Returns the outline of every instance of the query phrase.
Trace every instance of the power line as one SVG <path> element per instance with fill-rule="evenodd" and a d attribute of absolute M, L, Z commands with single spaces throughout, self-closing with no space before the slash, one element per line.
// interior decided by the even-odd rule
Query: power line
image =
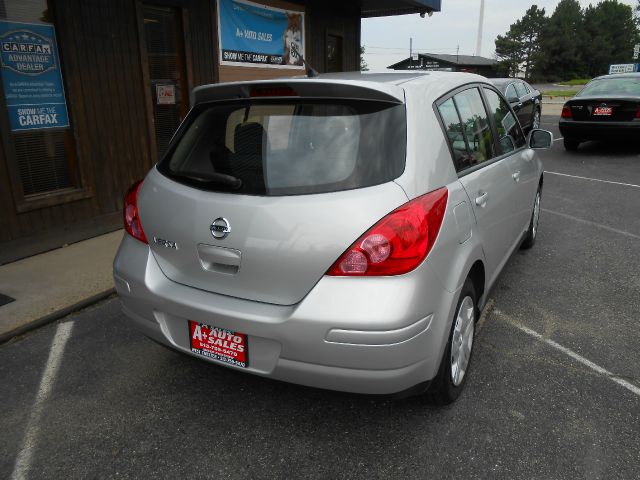
<path fill-rule="evenodd" d="M 400 50 L 407 51 L 406 47 L 386 47 L 366 45 L 362 45 L 367 49 L 371 48 L 375 49 L 394 50 Z M 456 47 L 448 47 L 432 48 L 414 47 L 414 50 L 432 51 L 435 50 L 455 50 L 458 48 Z"/>

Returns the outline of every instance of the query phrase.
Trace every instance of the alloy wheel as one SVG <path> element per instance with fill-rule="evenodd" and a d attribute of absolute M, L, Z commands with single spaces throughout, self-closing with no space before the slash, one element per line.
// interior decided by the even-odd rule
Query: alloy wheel
<path fill-rule="evenodd" d="M 466 296 L 462 301 L 458 310 L 456 317 L 454 329 L 451 341 L 451 379 L 454 386 L 459 386 L 462 382 L 469 364 L 474 337 L 475 321 L 475 308 L 473 300 L 471 296 Z"/>
<path fill-rule="evenodd" d="M 532 128 L 535 129 L 539 128 L 540 124 L 540 111 L 538 110 L 536 110 L 534 114 L 533 123 Z"/>
<path fill-rule="evenodd" d="M 533 238 L 535 238 L 537 234 L 538 225 L 540 210 L 540 194 L 541 193 L 537 192 L 534 204 L 533 216 L 532 221 L 532 234 Z"/>

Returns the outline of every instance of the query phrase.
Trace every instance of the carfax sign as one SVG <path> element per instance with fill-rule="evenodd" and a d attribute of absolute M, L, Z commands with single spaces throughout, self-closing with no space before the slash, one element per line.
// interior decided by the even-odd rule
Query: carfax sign
<path fill-rule="evenodd" d="M 304 57 L 304 13 L 297 11 L 291 11 L 260 5 L 244 0 L 219 0 L 218 5 L 219 56 L 221 65 L 248 66 L 278 68 L 303 68 L 302 59 L 295 53 L 296 49 Z"/>
<path fill-rule="evenodd" d="M 0 21 L 0 44 L 1 74 L 11 128 L 14 131 L 30 130 L 48 128 L 68 127 L 69 123 L 54 29 L 53 25 L 43 24 L 31 24 Z"/>

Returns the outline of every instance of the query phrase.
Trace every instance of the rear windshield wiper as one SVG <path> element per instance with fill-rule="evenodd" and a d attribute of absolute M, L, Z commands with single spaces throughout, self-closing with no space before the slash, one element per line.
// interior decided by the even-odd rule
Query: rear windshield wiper
<path fill-rule="evenodd" d="M 239 189 L 242 185 L 242 180 L 236 177 L 230 175 L 213 172 L 209 173 L 190 171 L 181 171 L 179 172 L 172 172 L 173 176 L 186 178 L 192 180 L 202 183 L 214 183 L 228 186 L 233 190 Z"/>

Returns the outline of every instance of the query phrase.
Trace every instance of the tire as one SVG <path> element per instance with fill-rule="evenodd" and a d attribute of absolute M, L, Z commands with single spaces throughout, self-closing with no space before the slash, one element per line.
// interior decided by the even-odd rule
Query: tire
<path fill-rule="evenodd" d="M 576 151 L 578 148 L 580 142 L 574 139 L 565 137 L 563 140 L 564 148 L 569 151 Z"/>
<path fill-rule="evenodd" d="M 537 238 L 539 217 L 540 210 L 541 194 L 541 190 L 542 189 L 538 188 L 534 202 L 534 206 L 532 212 L 530 223 L 524 239 L 521 245 L 521 249 L 528 249 L 532 248 L 535 243 Z"/>
<path fill-rule="evenodd" d="M 432 382 L 427 393 L 427 398 L 433 403 L 444 405 L 453 403 L 460 395 L 466 383 L 471 363 L 475 331 L 475 326 L 478 316 L 477 300 L 474 286 L 470 278 L 467 278 L 460 293 L 446 346 L 437 375 Z"/>

